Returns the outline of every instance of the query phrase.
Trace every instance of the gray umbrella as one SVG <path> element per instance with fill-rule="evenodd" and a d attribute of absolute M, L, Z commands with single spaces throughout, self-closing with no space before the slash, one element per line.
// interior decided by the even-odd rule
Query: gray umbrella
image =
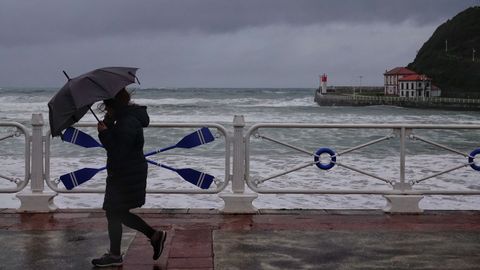
<path fill-rule="evenodd" d="M 106 67 L 97 69 L 79 76 L 72 79 L 68 78 L 68 75 L 64 72 L 68 79 L 68 81 L 55 95 L 48 103 L 50 128 L 52 136 L 60 136 L 62 131 L 80 120 L 90 108 L 93 103 L 103 100 L 113 98 L 122 89 L 126 86 L 135 82 L 137 68 L 125 67 Z"/>

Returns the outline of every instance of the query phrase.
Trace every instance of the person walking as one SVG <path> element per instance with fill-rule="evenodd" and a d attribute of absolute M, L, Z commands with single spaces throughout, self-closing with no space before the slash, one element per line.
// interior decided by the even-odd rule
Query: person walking
<path fill-rule="evenodd" d="M 97 124 L 100 140 L 107 152 L 107 174 L 105 195 L 103 205 L 108 223 L 108 232 L 110 243 L 110 250 L 101 257 L 92 260 L 92 264 L 99 267 L 119 266 L 123 264 L 123 257 L 121 253 L 122 224 L 141 232 L 149 239 L 153 249 L 153 260 L 158 259 L 163 249 L 166 238 L 166 231 L 155 230 L 140 217 L 130 212 L 131 209 L 140 207 L 145 204 L 148 165 L 143 153 L 144 140 L 143 128 L 149 126 L 149 118 L 145 106 L 132 105 L 130 95 L 124 87 L 113 99 L 104 100 L 101 106 L 106 110 L 105 119 Z"/>

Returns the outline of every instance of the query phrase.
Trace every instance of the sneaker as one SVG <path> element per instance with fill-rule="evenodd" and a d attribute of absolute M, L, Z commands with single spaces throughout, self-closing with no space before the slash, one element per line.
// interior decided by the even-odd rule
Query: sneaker
<path fill-rule="evenodd" d="M 114 255 L 109 252 L 107 253 L 105 253 L 102 257 L 98 258 L 92 260 L 92 264 L 97 267 L 105 267 L 116 266 L 120 266 L 123 264 L 123 260 L 122 255 Z"/>
<path fill-rule="evenodd" d="M 154 251 L 153 258 L 153 260 L 157 260 L 160 256 L 163 250 L 165 241 L 167 236 L 167 235 L 166 231 L 156 231 L 152 237 L 150 241 Z"/>

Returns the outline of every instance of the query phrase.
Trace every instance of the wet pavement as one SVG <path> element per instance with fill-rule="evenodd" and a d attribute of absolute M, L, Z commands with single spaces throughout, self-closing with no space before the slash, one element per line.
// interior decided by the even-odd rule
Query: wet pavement
<path fill-rule="evenodd" d="M 1 269 L 85 269 L 85 266 L 89 266 L 92 258 L 92 254 L 100 255 L 104 253 L 108 250 L 108 236 L 106 232 L 94 232 L 70 230 L 54 231 L 11 231 L 1 230 L 0 235 L 1 242 L 0 253 L 3 256 Z M 128 247 L 136 234 L 132 232 L 126 232 L 123 236 L 122 242 Z"/>
<path fill-rule="evenodd" d="M 156 228 L 168 231 L 166 246 L 159 260 L 152 261 L 152 250 L 148 240 L 141 234 L 125 228 L 122 248 L 125 252 L 124 266 L 110 269 L 294 269 L 480 269 L 480 211 L 427 211 L 421 214 L 386 214 L 380 211 L 365 210 L 353 211 L 299 210 L 261 210 L 259 214 L 247 215 L 224 215 L 215 210 L 154 210 L 148 209 L 137 212 Z M 0 210 L 0 269 L 92 269 L 91 259 L 104 253 L 108 248 L 108 239 L 104 214 L 101 210 L 62 210 L 52 213 L 17 213 L 13 210 Z"/>

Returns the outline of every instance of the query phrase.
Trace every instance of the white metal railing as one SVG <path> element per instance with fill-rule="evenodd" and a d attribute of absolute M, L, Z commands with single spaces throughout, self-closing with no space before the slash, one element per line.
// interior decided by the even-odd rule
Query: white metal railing
<path fill-rule="evenodd" d="M 480 125 L 423 125 L 353 124 L 308 124 L 286 123 L 281 124 L 267 123 L 253 125 L 246 133 L 245 138 L 246 142 L 245 149 L 245 173 L 247 185 L 255 192 L 269 194 L 369 194 L 392 195 L 480 195 L 480 190 L 476 191 L 468 190 L 416 190 L 411 188 L 416 184 L 435 177 L 469 166 L 475 167 L 480 170 L 480 165 L 475 164 L 475 158 L 469 154 L 413 134 L 413 131 L 422 129 L 427 130 L 480 130 Z M 339 166 L 344 168 L 387 183 L 392 188 L 379 190 L 378 189 L 352 190 L 312 189 L 290 189 L 292 188 L 281 189 L 261 188 L 262 184 L 270 180 L 302 169 L 314 165 L 322 165 L 328 167 L 320 158 L 318 152 L 305 149 L 262 134 L 259 130 L 266 129 L 299 129 L 297 128 L 324 129 L 375 129 L 392 130 L 392 134 L 334 153 L 330 152 L 330 164 Z M 417 140 L 462 156 L 466 159 L 460 164 L 418 179 L 413 179 L 406 182 L 405 175 L 405 160 L 406 154 L 405 147 L 408 139 Z M 393 180 L 385 176 L 377 175 L 364 169 L 360 169 L 343 163 L 337 159 L 345 154 L 394 138 L 399 138 L 400 168 L 398 178 Z M 272 175 L 253 177 L 250 170 L 251 150 L 251 140 L 252 136 L 289 148 L 312 157 L 313 161 L 304 163 Z M 479 148 L 473 150 L 479 152 Z"/>
<path fill-rule="evenodd" d="M 207 127 L 216 129 L 218 136 L 223 136 L 225 141 L 224 158 L 225 174 L 223 179 L 217 176 L 216 188 L 211 190 L 189 189 L 148 189 L 147 193 L 200 194 L 216 194 L 224 200 L 225 206 L 222 211 L 240 213 L 257 211 L 251 202 L 260 194 L 366 194 L 383 195 L 390 204 L 398 204 L 399 208 L 391 208 L 393 212 L 417 211 L 419 201 L 423 195 L 480 195 L 480 190 L 449 190 L 416 188 L 418 183 L 427 183 L 431 179 L 470 166 L 476 173 L 480 173 L 480 149 L 478 143 L 466 152 L 416 133 L 421 130 L 428 132 L 432 130 L 462 130 L 475 133 L 475 138 L 480 138 L 477 133 L 480 129 L 480 125 L 430 125 L 398 124 L 314 124 L 282 123 L 261 123 L 253 125 L 245 133 L 245 122 L 243 116 L 235 116 L 233 123 L 233 133 L 229 134 L 224 126 L 214 123 L 151 123 L 150 128 L 190 128 Z M 17 130 L 0 137 L 0 143 L 14 136 L 25 135 L 25 176 L 23 181 L 11 176 L 4 176 L 0 171 L 0 177 L 17 183 L 17 188 L 0 190 L 1 193 L 13 193 L 23 190 L 30 182 L 31 192 L 17 196 L 22 202 L 21 211 L 50 211 L 54 210 L 53 197 L 58 193 L 103 193 L 104 188 L 76 188 L 70 191 L 58 186 L 58 180 L 50 178 L 51 139 L 50 132 L 43 134 L 43 116 L 35 113 L 32 117 L 32 136 L 22 124 L 0 122 L 0 127 L 13 127 Z M 265 188 L 269 181 L 310 166 L 316 166 L 326 171 L 335 166 L 360 174 L 381 184 L 382 189 L 359 188 L 355 189 L 331 189 L 319 188 L 297 189 L 291 185 L 286 188 Z M 315 151 L 301 145 L 296 145 L 263 131 L 274 129 L 309 129 L 329 131 L 329 129 L 344 130 L 348 129 L 359 130 L 381 130 L 384 134 L 347 147 L 336 152 L 331 149 L 324 147 Z M 264 140 L 277 146 L 284 147 L 314 159 L 270 175 L 260 175 L 250 170 L 252 157 L 252 138 Z M 430 146 L 461 156 L 463 160 L 449 168 L 444 168 L 439 172 L 434 172 L 415 178 L 407 179 L 406 174 L 407 141 L 418 141 Z M 398 143 L 399 165 L 398 175 L 393 176 L 348 164 L 341 159 L 349 154 L 387 141 Z M 412 202 L 417 206 L 404 210 L 403 206 L 412 196 L 417 198 Z M 95 127 L 94 123 L 78 124 L 77 127 Z M 55 193 L 49 193 L 44 187 L 45 182 Z M 226 190 L 230 180 L 232 184 L 230 193 Z M 245 188 L 246 184 L 255 193 L 250 193 Z M 355 133 L 356 138 L 361 138 L 360 133 Z M 324 160 L 325 155 L 329 156 L 326 164 Z M 282 167 L 289 167 L 291 163 L 287 163 Z M 290 133 L 282 133 L 285 138 Z M 368 138 L 373 134 L 369 131 Z"/>
<path fill-rule="evenodd" d="M 30 136 L 29 132 L 25 126 L 19 123 L 13 122 L 0 122 L 0 127 L 11 128 L 15 128 L 15 131 L 7 131 L 8 134 L 0 137 L 0 148 L 2 141 L 15 137 L 24 136 L 24 174 L 23 179 L 17 176 L 5 175 L 4 172 L 0 172 L 0 180 L 6 180 L 16 184 L 17 186 L 14 188 L 0 188 L 0 193 L 15 193 L 20 191 L 26 187 L 29 182 L 30 176 Z"/>
<path fill-rule="evenodd" d="M 225 157 L 224 159 L 225 173 L 223 178 L 215 176 L 214 181 L 216 185 L 216 188 L 206 190 L 198 189 L 162 189 L 164 190 L 147 188 L 147 193 L 152 194 L 166 193 L 171 194 L 211 194 L 218 193 L 225 189 L 229 182 L 230 176 L 230 144 L 227 131 L 222 125 L 211 123 L 151 123 L 147 129 L 154 128 L 197 128 L 202 127 L 215 128 L 219 134 L 217 137 L 221 136 L 225 138 Z M 50 174 L 51 138 L 49 130 L 46 135 L 45 146 L 45 181 L 50 188 L 56 192 L 61 193 L 102 193 L 106 190 L 103 188 L 83 188 L 77 187 L 71 190 L 67 190 L 63 187 L 59 187 L 60 179 L 51 179 Z M 76 124 L 75 127 L 96 127 L 96 124 L 92 123 L 84 123 L 80 124 Z"/>

